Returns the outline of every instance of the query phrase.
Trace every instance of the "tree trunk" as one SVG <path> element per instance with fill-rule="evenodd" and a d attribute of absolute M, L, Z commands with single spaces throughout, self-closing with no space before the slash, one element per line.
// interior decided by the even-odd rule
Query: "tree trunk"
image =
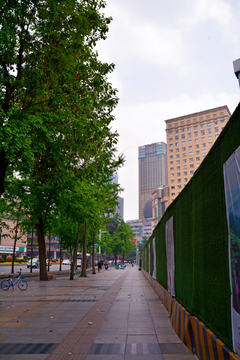
<path fill-rule="evenodd" d="M 123 252 L 122 257 L 122 264 L 124 264 L 124 262 L 125 256 Z"/>
<path fill-rule="evenodd" d="M 62 269 L 62 236 L 61 234 L 60 247 L 60 260 L 59 271 L 63 270 Z"/>
<path fill-rule="evenodd" d="M 95 225 L 93 237 L 93 243 L 92 258 L 92 274 L 96 274 L 95 269 L 95 243 L 96 227 L 96 222 Z"/>
<path fill-rule="evenodd" d="M 40 280 L 43 281 L 48 281 L 47 271 L 46 266 L 46 247 L 44 233 L 44 226 L 42 216 L 38 219 L 39 221 L 37 225 L 36 224 L 38 242 L 39 246 L 39 251 L 40 269 Z"/>
<path fill-rule="evenodd" d="M 18 228 L 19 222 L 19 214 L 20 210 L 17 215 L 17 222 L 15 230 L 14 244 L 13 249 L 12 264 L 12 272 L 10 273 L 14 274 L 14 265 L 15 251 L 17 239 Z"/>
<path fill-rule="evenodd" d="M 74 280 L 74 272 L 76 264 L 77 258 L 77 251 L 79 242 L 80 232 L 80 228 L 81 224 L 80 223 L 80 219 L 79 222 L 77 232 L 76 240 L 75 245 L 73 258 L 71 270 L 70 275 L 70 280 Z"/>
<path fill-rule="evenodd" d="M 82 260 L 82 270 L 80 276 L 81 277 L 87 277 L 86 268 L 86 258 L 87 242 L 87 225 L 84 221 L 84 241 L 83 245 Z"/>
<path fill-rule="evenodd" d="M 31 258 L 30 269 L 30 273 L 32 273 L 32 265 L 33 251 L 33 227 L 32 229 L 31 244 Z"/>
<path fill-rule="evenodd" d="M 118 255 L 114 254 L 115 261 L 115 265 L 117 265 L 117 256 Z"/>
<path fill-rule="evenodd" d="M 48 273 L 50 270 L 50 255 L 51 241 L 51 236 L 49 231 L 49 249 L 48 264 Z"/>

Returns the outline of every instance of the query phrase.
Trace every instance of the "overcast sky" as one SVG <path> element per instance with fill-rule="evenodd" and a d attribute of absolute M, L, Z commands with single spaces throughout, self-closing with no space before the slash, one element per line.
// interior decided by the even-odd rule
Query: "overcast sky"
<path fill-rule="evenodd" d="M 116 120 L 113 125 L 113 130 L 118 130 L 119 136 L 118 150 L 125 153 L 126 160 L 124 165 L 119 171 L 119 183 L 124 189 L 121 195 L 124 199 L 124 221 L 138 219 L 138 147 L 144 145 L 162 141 L 166 142 L 165 124 L 164 120 L 220 106 L 227 105 L 232 114 L 240 99 L 240 92 L 237 79 L 234 74 L 232 62 L 240 57 L 240 0 L 147 0 L 107 0 L 107 6 L 103 13 L 113 18 L 109 31 L 107 40 L 103 41 L 98 47 L 100 60 L 115 63 L 116 68 L 109 78 L 115 88 L 119 91 L 118 95 L 120 99 L 118 106 L 114 113 Z"/>

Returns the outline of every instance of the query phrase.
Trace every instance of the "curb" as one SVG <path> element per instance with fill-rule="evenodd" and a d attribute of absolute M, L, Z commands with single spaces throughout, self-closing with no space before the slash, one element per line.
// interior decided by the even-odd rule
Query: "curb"
<path fill-rule="evenodd" d="M 57 270 L 55 271 L 47 272 L 48 275 L 68 275 L 70 274 L 70 270 L 63 270 L 61 271 Z M 37 272 L 30 273 L 28 272 L 22 272 L 22 275 L 25 275 L 25 277 L 39 277 L 39 271 Z M 0 279 L 4 279 L 8 277 L 6 276 L 11 274 L 10 273 L 8 274 L 0 274 Z M 80 275 L 81 271 L 82 270 L 77 270 L 77 275 Z M 12 275 L 17 277 L 18 275 L 19 274 L 15 273 Z M 92 270 L 92 268 L 87 269 L 87 273 L 88 272 Z"/>
<path fill-rule="evenodd" d="M 194 353 L 195 353 L 200 360 L 239 360 L 239 358 L 209 329 L 197 317 L 191 316 L 189 312 L 168 293 L 166 289 L 161 286 L 157 281 L 153 279 L 151 275 L 142 269 L 144 275 L 150 284 L 168 312 L 169 312 L 171 324 L 176 333 L 184 344 Z M 169 297 L 171 302 L 169 307 Z"/>

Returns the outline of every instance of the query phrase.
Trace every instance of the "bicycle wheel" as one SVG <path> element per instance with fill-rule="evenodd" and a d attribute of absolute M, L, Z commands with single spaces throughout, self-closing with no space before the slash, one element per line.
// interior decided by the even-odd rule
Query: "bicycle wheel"
<path fill-rule="evenodd" d="M 19 289 L 24 291 L 25 290 L 28 288 L 28 283 L 24 280 L 20 280 L 18 283 L 18 285 Z"/>
<path fill-rule="evenodd" d="M 9 284 L 9 280 L 5 280 L 7 279 L 3 280 L 1 283 L 1 286 L 2 290 L 6 291 L 7 290 L 9 289 L 10 285 Z"/>

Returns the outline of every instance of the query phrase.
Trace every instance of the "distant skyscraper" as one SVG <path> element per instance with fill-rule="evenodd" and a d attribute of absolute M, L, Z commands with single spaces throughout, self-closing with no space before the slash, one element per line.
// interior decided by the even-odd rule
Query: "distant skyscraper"
<path fill-rule="evenodd" d="M 187 183 L 205 157 L 230 117 L 231 114 L 227 106 L 224 106 L 207 110 L 204 111 L 166 120 L 167 143 L 168 151 L 168 170 L 170 203 L 173 201 Z"/>
<path fill-rule="evenodd" d="M 122 219 L 124 218 L 124 198 L 120 197 L 118 199 L 118 206 L 117 204 L 115 213 L 119 214 Z M 111 181 L 112 185 L 113 183 L 118 184 L 118 174 L 116 173 L 114 173 Z"/>
<path fill-rule="evenodd" d="M 157 187 L 164 186 L 168 185 L 167 162 L 167 145 L 163 142 L 159 142 L 148 145 L 142 146 L 138 148 L 139 179 L 139 219 L 145 221 L 145 214 L 149 212 L 147 208 L 150 206 L 150 211 L 151 213 L 152 193 Z"/>

